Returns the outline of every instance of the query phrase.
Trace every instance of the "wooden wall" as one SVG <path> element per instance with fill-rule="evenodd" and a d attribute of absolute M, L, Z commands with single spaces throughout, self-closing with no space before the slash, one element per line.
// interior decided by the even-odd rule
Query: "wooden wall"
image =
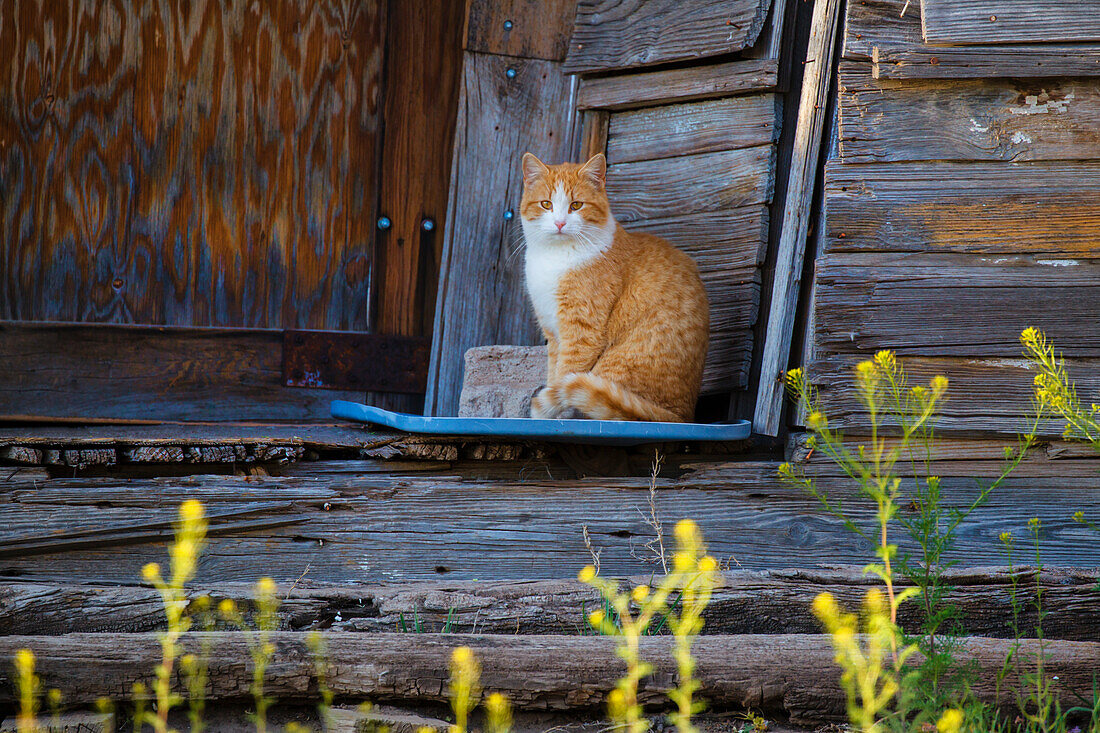
<path fill-rule="evenodd" d="M 9 365 L 8 377 L 0 378 L 0 415 L 175 419 L 233 419 L 264 413 L 283 418 L 324 419 L 329 398 L 362 395 L 287 389 L 278 373 L 281 329 L 319 329 L 430 337 L 457 106 L 463 7 L 448 0 L 336 0 L 318 3 L 295 0 L 256 3 L 194 2 L 103 3 L 82 1 L 4 0 L 0 5 L 0 39 L 8 50 L 0 61 L 0 344 Z M 193 337 L 223 344 L 224 359 L 204 350 L 156 380 L 159 350 L 168 333 L 180 333 L 181 354 Z M 128 327 L 119 333 L 65 328 L 62 343 L 52 325 L 30 339 L 29 325 L 46 321 Z M 118 383 L 145 384 L 141 395 L 99 383 L 90 374 L 114 374 Z M 235 340 L 230 332 L 160 332 L 131 326 L 243 329 Z M 59 344 L 65 353 L 25 351 L 31 341 Z M 276 345 L 261 361 L 249 359 L 255 342 Z M 69 373 L 40 368 L 49 359 L 75 363 Z M 169 392 L 208 396 L 197 403 L 162 399 Z M 245 409 L 238 397 L 243 386 L 257 404 Z M 96 395 L 95 401 L 59 399 L 72 393 Z M 123 349 L 112 355 L 101 347 L 109 341 Z M 224 361 L 235 364 L 225 382 Z"/>
<path fill-rule="evenodd" d="M 711 301 L 712 337 L 704 383 L 705 392 L 728 392 L 746 387 L 753 350 L 752 329 L 758 317 L 761 275 L 768 239 L 768 208 L 774 188 L 774 152 L 778 131 L 777 63 L 772 59 L 728 60 L 730 53 L 746 51 L 759 37 L 771 3 L 761 0 L 720 3 L 692 0 L 690 9 L 673 2 L 609 3 L 598 0 L 558 0 L 542 10 L 568 44 L 550 44 L 531 38 L 531 21 L 515 3 L 473 0 L 469 12 L 463 100 L 460 104 L 450 222 L 442 272 L 427 410 L 432 414 L 455 414 L 461 385 L 463 352 L 471 346 L 496 343 L 533 344 L 543 341 L 530 313 L 523 282 L 522 234 L 516 216 L 522 183 L 517 162 L 526 149 L 552 161 L 583 158 L 602 151 L 609 157 L 608 188 L 614 214 L 626 227 L 654 231 L 689 252 L 699 264 Z M 677 61 L 677 68 L 613 73 Z"/>
<path fill-rule="evenodd" d="M 1054 46 L 994 45 L 966 49 L 928 46 L 922 36 L 920 7 L 901 0 L 869 0 L 849 4 L 844 50 L 839 73 L 839 153 L 827 168 L 824 250 L 817 264 L 814 376 L 825 404 L 843 426 L 862 426 L 849 371 L 856 361 L 884 347 L 906 356 L 916 379 L 944 373 L 953 383 L 941 428 L 958 432 L 1011 432 L 1030 409 L 1032 374 L 1023 360 L 1017 337 L 1026 326 L 1041 327 L 1057 342 L 1087 402 L 1095 392 L 1100 334 L 1095 308 L 1100 289 L 1100 207 L 1100 134 L 1100 70 L 1081 68 L 1100 49 L 1083 47 L 1073 54 Z"/>
<path fill-rule="evenodd" d="M 5 194 L 0 204 L 0 261 L 4 261 L 0 319 L 211 326 L 366 329 L 381 109 L 384 9 L 380 0 L 335 3 L 283 2 L 246 4 L 152 2 L 137 4 L 8 0 L 2 9 L 5 53 L 0 61 L 0 173 Z"/>

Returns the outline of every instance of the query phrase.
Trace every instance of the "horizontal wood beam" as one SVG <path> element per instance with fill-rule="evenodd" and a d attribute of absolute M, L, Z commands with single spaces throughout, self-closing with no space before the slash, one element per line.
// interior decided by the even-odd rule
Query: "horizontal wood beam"
<path fill-rule="evenodd" d="M 1010 43 L 1088 42 L 1100 40 L 1100 18 L 1094 0 L 920 0 L 923 37 L 927 43 L 953 45 L 983 45 Z"/>
<path fill-rule="evenodd" d="M 491 583 L 445 581 L 370 585 L 296 585 L 284 583 L 278 594 L 282 601 L 278 612 L 280 629 L 385 632 L 419 628 L 426 632 L 440 632 L 444 627 L 455 633 L 579 635 L 586 631 L 586 613 L 601 603 L 595 590 L 574 580 L 535 580 Z M 959 620 L 970 634 L 999 638 L 1012 637 L 1012 592 L 1021 608 L 1017 621 L 1023 637 L 1033 637 L 1039 622 L 1034 601 L 1037 588 L 1042 590 L 1044 638 L 1086 641 L 1094 639 L 1100 616 L 1100 594 L 1093 593 L 1100 570 L 1046 570 L 1036 577 L 1034 569 L 994 567 L 947 571 L 943 604 L 957 608 Z M 817 594 L 829 591 L 845 607 L 857 607 L 876 580 L 857 567 L 815 570 L 727 571 L 712 597 L 704 617 L 703 634 L 818 633 L 822 629 L 809 608 Z M 10 582 L 0 587 L 0 636 L 26 634 L 49 635 L 80 632 L 146 632 L 165 627 L 160 593 L 149 587 Z M 191 600 L 205 594 L 217 601 L 228 597 L 247 609 L 253 594 L 251 584 L 194 585 L 188 593 Z M 911 633 L 918 633 L 923 616 L 919 601 L 902 605 L 898 622 Z M 631 579 L 632 585 L 653 583 L 651 575 Z"/>
<path fill-rule="evenodd" d="M 420 634 L 354 634 L 331 632 L 323 635 L 326 684 L 339 699 L 367 698 L 379 702 L 446 702 L 449 661 L 454 647 L 469 646 L 480 662 L 483 690 L 504 692 L 519 710 L 590 710 L 600 707 L 624 668 L 611 637 Z M 735 635 L 698 638 L 693 647 L 701 695 L 713 708 L 748 707 L 789 716 L 793 722 L 841 718 L 846 707 L 830 638 L 820 635 Z M 44 687 L 61 689 L 68 703 L 88 704 L 103 696 L 121 701 L 130 697 L 134 681 L 143 680 L 151 688 L 153 669 L 162 657 L 158 634 L 137 634 L 70 634 L 56 637 L 14 636 L 0 638 L 0 659 L 11 659 L 17 649 L 32 648 Z M 1060 641 L 1008 640 L 971 637 L 962 640 L 954 653 L 977 670 L 970 689 L 978 700 L 1011 705 L 1023 680 L 1012 672 L 1002 684 L 998 677 L 1007 656 L 1015 650 L 1025 672 L 1037 654 L 1044 655 L 1044 672 L 1060 680 L 1052 691 L 1069 705 L 1091 692 L 1095 671 L 1100 665 L 1100 643 Z M 181 640 L 184 651 L 218 660 L 210 669 L 207 701 L 247 699 L 252 673 L 247 635 L 240 632 L 187 633 Z M 265 677 L 265 693 L 284 701 L 317 699 L 318 693 L 313 671 L 314 657 L 301 633 L 276 632 L 269 639 L 276 649 Z M 640 703 L 667 706 L 666 690 L 677 681 L 669 637 L 642 637 L 640 655 L 655 666 L 654 673 L 639 684 Z M 13 703 L 12 665 L 0 665 L 0 703 Z"/>
<path fill-rule="evenodd" d="M 618 110 L 730 96 L 749 93 L 775 90 L 779 63 L 771 58 L 762 60 L 739 61 L 680 69 L 635 73 L 604 77 L 582 79 L 579 87 L 576 102 L 578 109 L 595 109 Z"/>
<path fill-rule="evenodd" d="M 902 80 L 933 79 L 1042 78 L 1075 77 L 1100 77 L 1100 47 L 1043 45 L 1021 46 L 985 46 L 978 48 L 956 47 L 933 47 L 924 45 L 908 47 L 875 46 L 872 52 L 873 78 Z"/>

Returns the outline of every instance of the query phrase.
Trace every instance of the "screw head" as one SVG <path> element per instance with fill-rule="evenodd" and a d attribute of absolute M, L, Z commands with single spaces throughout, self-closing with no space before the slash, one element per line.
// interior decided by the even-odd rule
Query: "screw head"
<path fill-rule="evenodd" d="M 504 212 L 503 216 L 505 220 L 511 220 L 514 216 L 514 212 L 510 209 L 509 209 Z"/>
<path fill-rule="evenodd" d="M 377 225 L 378 229 L 382 230 L 386 230 L 390 228 L 392 223 L 390 219 L 385 216 L 380 216 L 377 221 Z"/>
<path fill-rule="evenodd" d="M 424 218 L 421 223 L 421 228 L 425 231 L 432 231 L 435 227 L 434 221 L 430 218 Z"/>
<path fill-rule="evenodd" d="M 517 73 L 516 69 L 513 67 L 508 67 L 505 73 L 507 78 L 512 79 L 516 77 Z"/>
<path fill-rule="evenodd" d="M 503 22 L 504 31 L 508 31 L 512 30 L 513 26 L 513 22 L 511 20 L 507 20 Z"/>

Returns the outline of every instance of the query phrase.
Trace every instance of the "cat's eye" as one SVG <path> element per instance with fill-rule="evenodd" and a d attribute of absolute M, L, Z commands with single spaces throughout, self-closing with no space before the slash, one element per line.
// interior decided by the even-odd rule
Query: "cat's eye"
<path fill-rule="evenodd" d="M 548 200 L 544 200 L 539 202 L 541 207 L 546 210 L 552 210 L 552 202 Z"/>
<path fill-rule="evenodd" d="M 572 211 L 576 211 L 580 209 L 585 204 L 580 201 L 572 201 L 568 210 Z"/>

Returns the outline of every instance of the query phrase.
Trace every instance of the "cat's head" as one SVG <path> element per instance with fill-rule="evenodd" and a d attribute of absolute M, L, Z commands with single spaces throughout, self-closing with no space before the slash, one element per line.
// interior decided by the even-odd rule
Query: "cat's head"
<path fill-rule="evenodd" d="M 521 215 L 525 233 L 551 239 L 558 237 L 593 240 L 595 236 L 606 232 L 609 224 L 613 222 L 605 189 L 606 161 L 604 154 L 597 154 L 583 164 L 566 163 L 549 167 L 531 153 L 525 153 L 522 160 L 524 190 L 521 205 Z"/>

